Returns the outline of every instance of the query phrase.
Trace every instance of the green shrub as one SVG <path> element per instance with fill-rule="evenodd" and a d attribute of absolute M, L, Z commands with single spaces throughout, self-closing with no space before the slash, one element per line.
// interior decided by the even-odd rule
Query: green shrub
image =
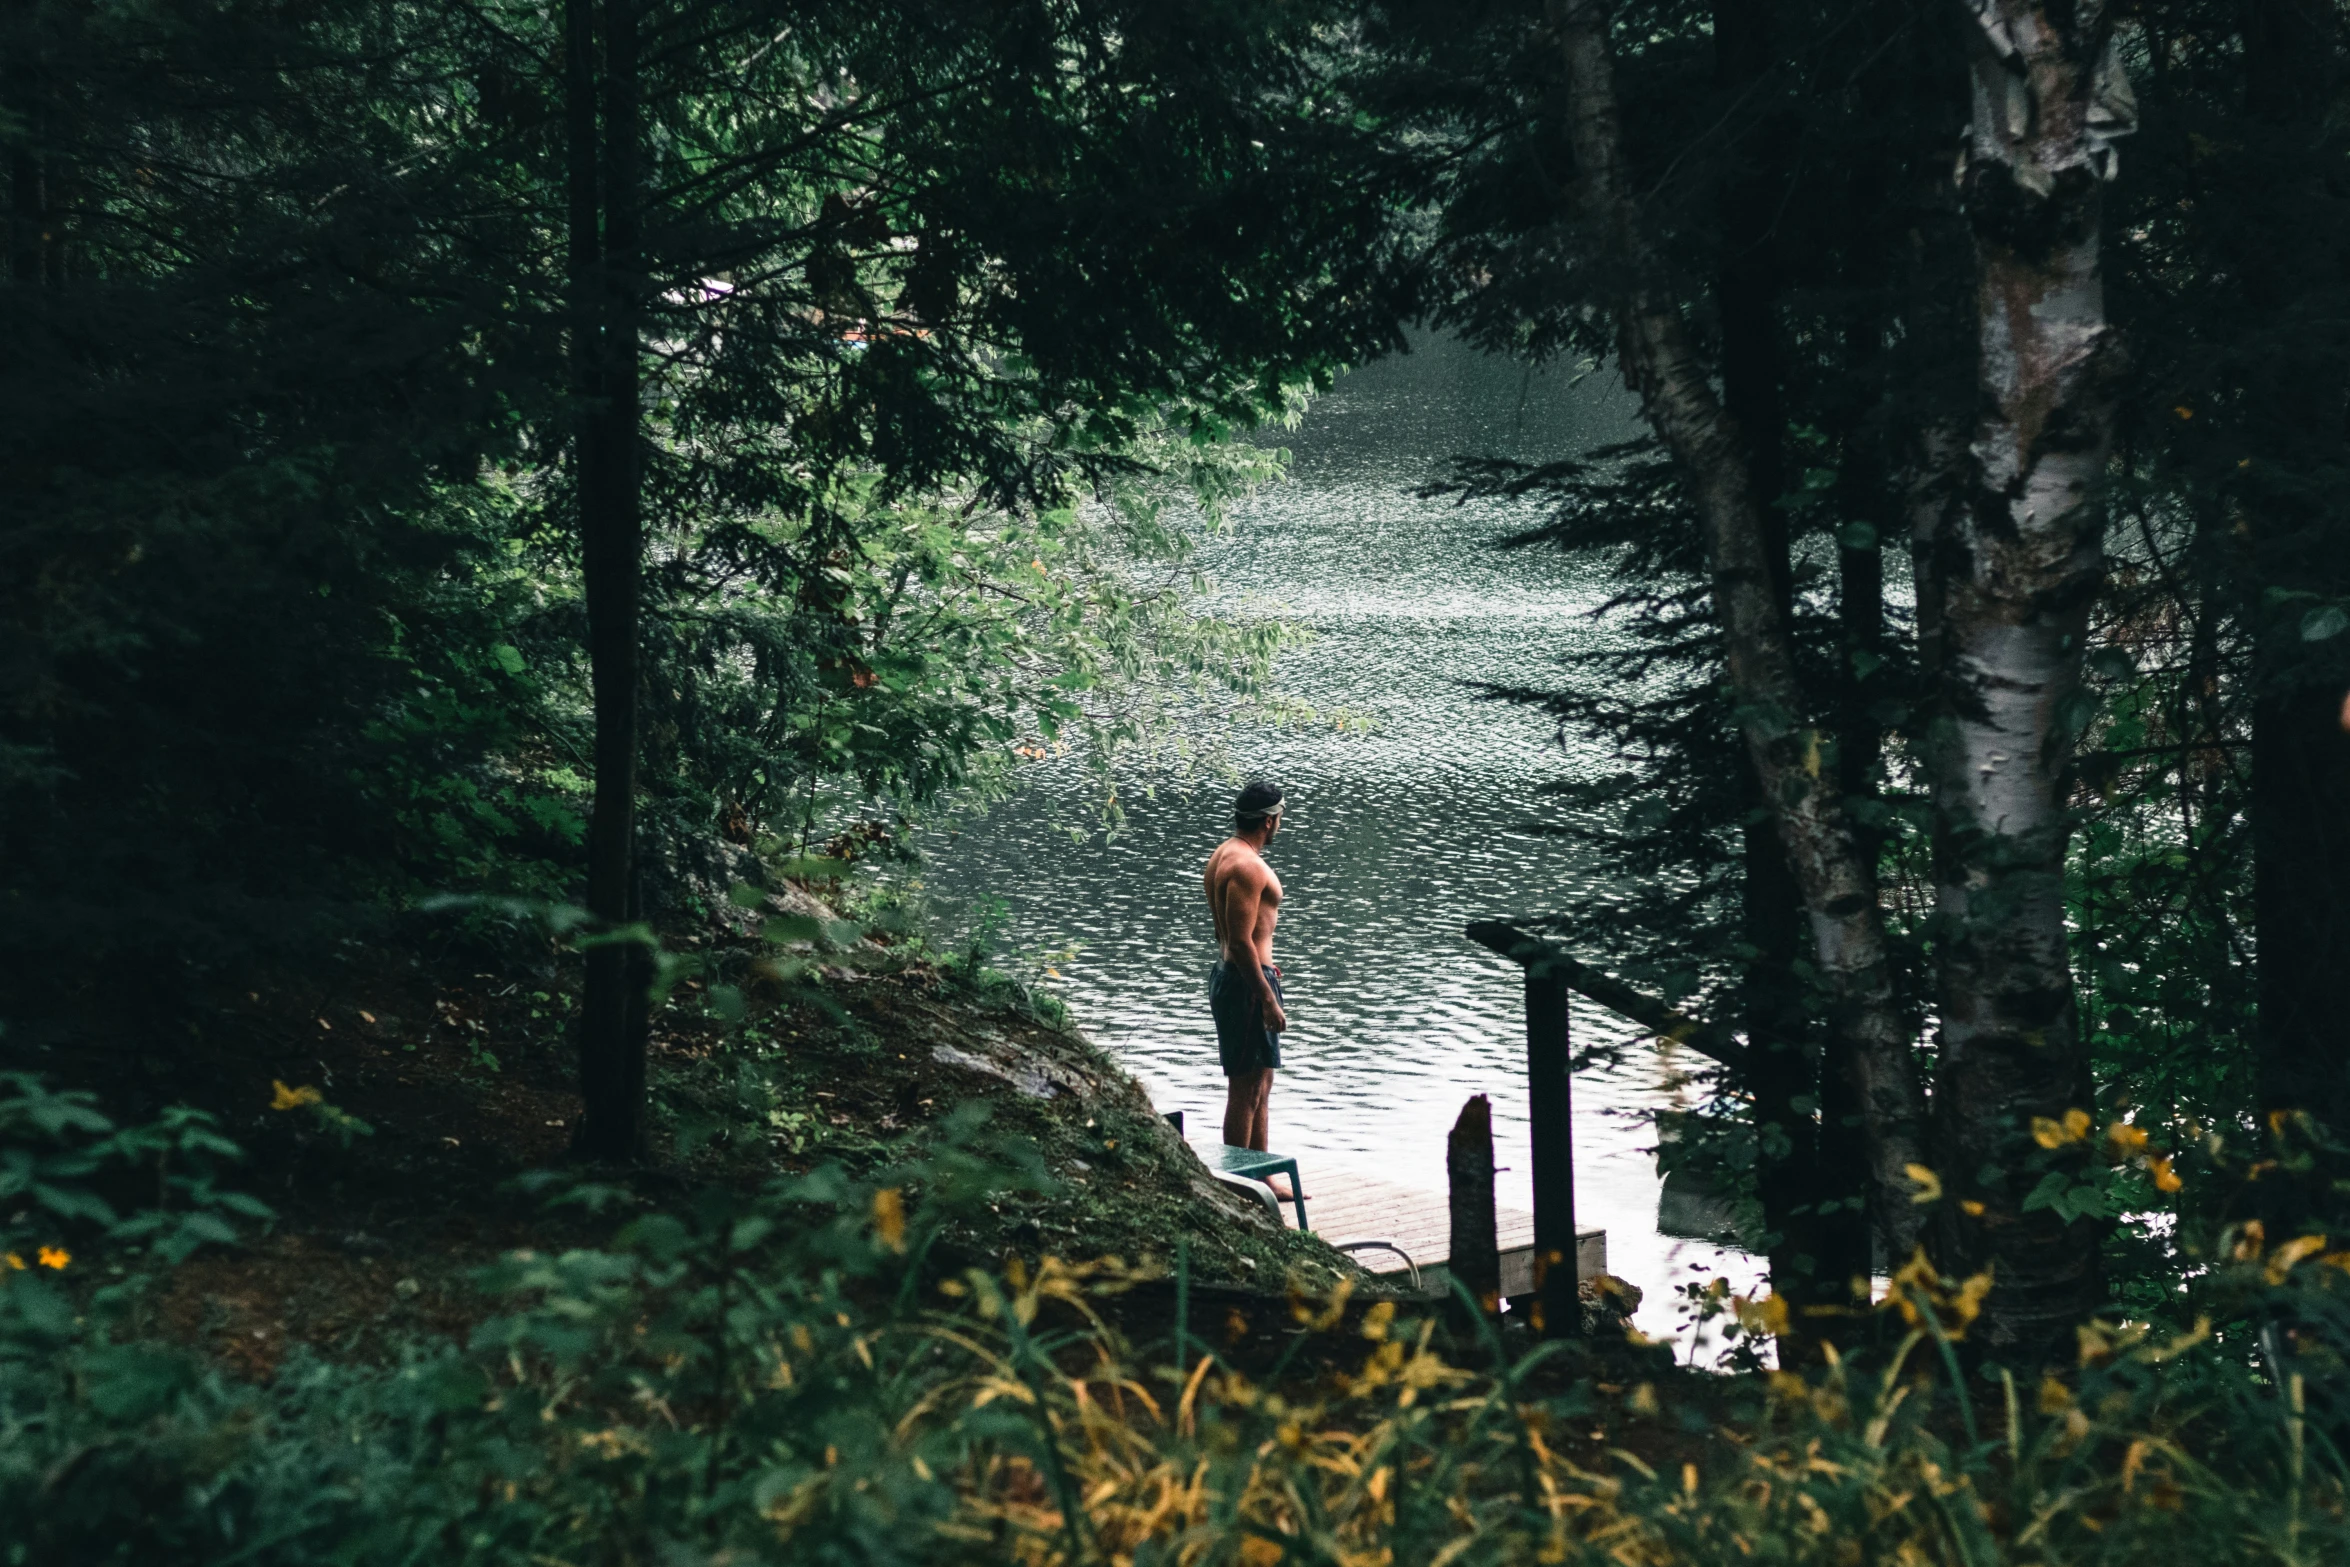
<path fill-rule="evenodd" d="M 1027 1563 L 1735 1563 L 2140 1563 L 2192 1551 L 2213 1562 L 2345 1560 L 2343 1467 L 2310 1410 L 2308 1378 L 2332 1373 L 2305 1351 L 2282 1394 L 2195 1333 L 2163 1345 L 2132 1329 L 2092 1331 L 2073 1379 L 1957 1378 L 1975 1293 L 1913 1266 L 1885 1308 L 1896 1342 L 1801 1375 L 1723 1380 L 1705 1418 L 1669 1407 L 1655 1390 L 1566 1381 L 1547 1348 L 1513 1359 L 1498 1340 L 1448 1362 L 1432 1320 L 1335 1298 L 1267 1302 L 1352 1353 L 1252 1380 L 1201 1342 L 1223 1324 L 1195 1320 L 1180 1340 L 1128 1343 L 1096 1307 L 1156 1267 L 1058 1261 L 947 1273 L 935 1245 L 957 1215 L 1042 1178 L 967 1122 L 926 1163 L 857 1185 L 830 1171 L 651 1209 L 620 1189 L 541 1177 L 547 1199 L 611 1214 L 616 1228 L 603 1250 L 510 1254 L 480 1281 L 503 1308 L 464 1345 L 417 1345 L 393 1364 L 352 1366 L 298 1358 L 260 1387 L 125 1333 L 103 1305 L 214 1232 L 186 1215 L 254 1213 L 190 1174 L 176 1218 L 119 1219 L 90 1185 L 164 1147 L 225 1160 L 210 1129 L 116 1131 L 82 1103 L 18 1078 L 0 1101 L 11 1198 L 91 1237 L 64 1268 L 11 1269 L 0 1298 L 0 1558 L 12 1563 Z M 2310 1249 L 2260 1256 L 2256 1245 L 2229 1267 L 2303 1324 L 2321 1321 L 2343 1272 Z M 86 1268 L 109 1283 L 71 1292 Z"/>

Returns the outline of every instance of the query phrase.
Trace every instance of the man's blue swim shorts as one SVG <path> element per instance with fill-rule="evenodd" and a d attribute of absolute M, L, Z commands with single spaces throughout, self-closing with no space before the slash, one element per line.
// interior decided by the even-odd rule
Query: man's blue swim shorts
<path fill-rule="evenodd" d="M 1219 960 L 1213 965 L 1209 979 L 1210 1010 L 1216 1026 L 1222 1071 L 1229 1077 L 1281 1066 L 1280 1035 L 1266 1027 L 1261 995 L 1238 967 Z M 1285 1001 L 1278 970 L 1268 964 L 1262 969 L 1275 997 Z"/>

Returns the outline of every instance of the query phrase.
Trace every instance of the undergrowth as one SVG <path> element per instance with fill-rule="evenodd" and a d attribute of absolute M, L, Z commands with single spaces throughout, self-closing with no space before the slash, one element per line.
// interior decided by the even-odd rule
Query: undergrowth
<path fill-rule="evenodd" d="M 82 1099 L 18 1077 L 0 1087 L 0 1557 L 11 1563 L 892 1563 L 1475 1564 L 1488 1562 L 2102 1564 L 2177 1558 L 2312 1564 L 2350 1557 L 2342 1464 L 2311 1384 L 2339 1370 L 2317 1348 L 2339 1321 L 2340 1254 L 2239 1251 L 2235 1280 L 2296 1325 L 2303 1347 L 2284 1372 L 2264 1376 L 2198 1330 L 2164 1343 L 2125 1325 L 2085 1331 L 2077 1369 L 2032 1383 L 1968 1365 L 1965 1332 L 1982 1290 L 1912 1266 L 1879 1308 L 1871 1344 L 1815 1368 L 1727 1381 L 1722 1418 L 1685 1463 L 1587 1441 L 1604 1388 L 1568 1376 L 1560 1345 L 1519 1353 L 1496 1336 L 1459 1338 L 1422 1307 L 1350 1309 L 1346 1291 L 1258 1299 L 1299 1329 L 1282 1359 L 1251 1374 L 1223 1350 L 1233 1323 L 1194 1306 L 1180 1258 L 1170 1330 L 1140 1342 L 1116 1328 L 1106 1303 L 1166 1268 L 1113 1259 L 947 1270 L 933 1247 L 959 1212 L 1046 1179 L 1031 1155 L 966 1118 L 915 1163 L 854 1181 L 834 1169 L 652 1205 L 623 1188 L 544 1174 L 539 1195 L 612 1223 L 601 1249 L 510 1254 L 478 1280 L 499 1307 L 466 1344 L 418 1342 L 387 1365 L 296 1358 L 259 1386 L 129 1330 L 138 1297 L 187 1254 L 267 1215 L 220 1184 L 235 1152 L 199 1115 L 124 1132 Z"/>

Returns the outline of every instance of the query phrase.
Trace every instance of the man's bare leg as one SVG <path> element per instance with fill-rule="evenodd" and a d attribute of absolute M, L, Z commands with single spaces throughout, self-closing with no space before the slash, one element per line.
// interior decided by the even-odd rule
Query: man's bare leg
<path fill-rule="evenodd" d="M 1260 1074 L 1262 1082 L 1254 1110 L 1250 1147 L 1259 1151 L 1270 1150 L 1270 1093 L 1275 1073 L 1274 1069 L 1266 1069 Z M 1288 1176 L 1275 1175 L 1268 1178 L 1267 1183 L 1281 1200 L 1287 1201 L 1308 1196 L 1301 1191 L 1292 1193 Z"/>
<path fill-rule="evenodd" d="M 1274 1069 L 1263 1069 L 1255 1072 L 1235 1074 L 1228 1078 L 1228 1099 L 1223 1125 L 1223 1139 L 1227 1145 L 1265 1151 L 1269 1150 L 1269 1105 Z M 1266 1182 L 1283 1201 L 1292 1200 L 1287 1176 L 1278 1176 Z"/>
<path fill-rule="evenodd" d="M 1270 1069 L 1233 1074 L 1228 1079 L 1228 1098 L 1223 1124 L 1223 1141 L 1230 1146 L 1260 1149 L 1265 1148 L 1263 1121 L 1265 1107 L 1268 1101 L 1271 1074 Z"/>

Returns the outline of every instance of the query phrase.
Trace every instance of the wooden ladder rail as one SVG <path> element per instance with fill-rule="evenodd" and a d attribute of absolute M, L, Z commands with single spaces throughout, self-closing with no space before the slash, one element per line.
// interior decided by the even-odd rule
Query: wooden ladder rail
<path fill-rule="evenodd" d="M 1725 1027 L 1702 1023 L 1574 959 L 1530 919 L 1493 919 L 1469 923 L 1463 932 L 1471 939 L 1520 965 L 1524 972 L 1536 1287 L 1539 1303 L 1538 1328 L 1547 1336 L 1578 1336 L 1582 1326 L 1572 1150 L 1572 1068 L 1567 991 L 1580 993 L 1663 1038 L 1673 1040 L 1736 1070 L 1744 1065 L 1745 1052 Z"/>

